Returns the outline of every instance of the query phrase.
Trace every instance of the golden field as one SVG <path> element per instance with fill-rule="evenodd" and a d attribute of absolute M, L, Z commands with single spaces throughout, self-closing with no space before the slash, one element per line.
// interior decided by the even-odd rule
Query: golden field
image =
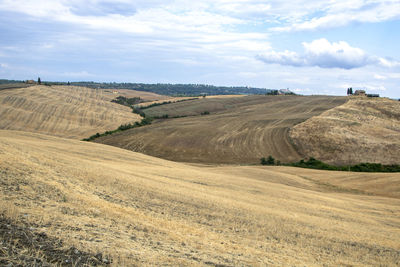
<path fill-rule="evenodd" d="M 1 214 L 10 218 L 16 223 L 24 221 L 33 225 L 32 230 L 63 240 L 65 247 L 73 246 L 82 250 L 110 255 L 115 266 L 128 265 L 169 265 L 194 266 L 198 265 L 285 266 L 398 266 L 400 262 L 400 211 L 399 186 L 400 178 L 398 174 L 357 173 L 318 171 L 285 167 L 195 165 L 172 162 L 109 146 L 27 132 L 0 130 L 0 192 Z M 40 256 L 40 250 L 34 252 Z M 33 252 L 26 250 L 27 255 Z"/>
<path fill-rule="evenodd" d="M 400 101 L 381 98 L 350 97 L 350 100 L 345 104 L 326 111 L 320 115 L 311 118 L 303 123 L 296 125 L 291 129 L 290 136 L 297 147 L 299 152 L 306 155 L 311 156 L 326 162 L 334 164 L 354 164 L 362 162 L 373 162 L 385 164 L 400 164 Z"/>
<path fill-rule="evenodd" d="M 318 96 L 261 96 L 257 95 L 232 98 L 204 98 L 154 107 L 144 110 L 148 116 L 161 116 L 167 113 L 170 117 L 177 116 L 188 116 L 188 117 L 154 121 L 152 125 L 133 129 L 96 139 L 95 142 L 103 143 L 154 156 L 176 161 L 188 162 L 250 164 L 259 163 L 260 158 L 270 155 L 283 162 L 293 162 L 305 157 L 300 154 L 293 145 L 289 136 L 289 131 L 291 127 L 323 112 L 346 102 L 346 97 Z M 207 111 L 211 114 L 202 116 L 200 114 Z"/>
<path fill-rule="evenodd" d="M 130 108 L 111 102 L 117 95 L 127 95 L 131 97 L 133 92 L 126 93 L 123 89 L 121 93 L 116 94 L 109 90 L 98 90 L 81 87 L 67 86 L 32 86 L 27 88 L 9 89 L 0 91 L 0 129 L 18 130 L 48 134 L 63 137 L 81 139 L 102 131 L 112 130 L 125 123 L 138 121 L 140 118 L 137 114 L 133 114 Z M 144 99 L 153 100 L 157 95 L 152 94 L 145 94 Z M 134 94 L 138 96 L 144 96 L 141 94 Z"/>

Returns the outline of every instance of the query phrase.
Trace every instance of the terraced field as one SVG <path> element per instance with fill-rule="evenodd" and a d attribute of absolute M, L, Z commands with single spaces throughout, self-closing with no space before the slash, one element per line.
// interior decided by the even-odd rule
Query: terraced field
<path fill-rule="evenodd" d="M 84 138 L 96 133 L 114 129 L 123 123 L 134 122 L 141 119 L 138 115 L 132 113 L 130 108 L 110 102 L 111 99 L 115 98 L 115 94 L 101 90 L 90 89 L 81 87 L 65 86 L 31 86 L 33 87 L 2 90 L 0 92 L 0 129 L 5 129 L 35 132 L 70 138 Z"/>
<path fill-rule="evenodd" d="M 301 153 L 302 153 L 333 164 L 354 164 L 362 162 L 373 162 L 385 164 L 400 164 L 400 102 L 383 98 L 378 98 L 352 97 L 347 103 L 327 111 L 300 124 L 295 126 L 291 131 L 290 136 Z"/>
<path fill-rule="evenodd" d="M 0 262 L 5 265 L 46 261 L 49 252 L 54 253 L 52 260 L 63 259 L 66 253 L 88 257 L 94 262 L 96 258 L 110 260 L 117 266 L 140 265 L 170 265 L 191 266 L 195 265 L 302 266 L 398 266 L 400 262 L 400 194 L 398 186 L 393 188 L 393 184 L 400 184 L 400 176 L 392 174 L 374 174 L 321 171 L 283 167 L 241 166 L 208 166 L 171 162 L 110 146 L 26 132 L 0 130 L 0 215 L 7 224 L 0 228 L 2 237 L 10 233 L 12 228 L 17 228 L 15 239 L 2 243 Z M 71 250 L 51 250 L 47 247 L 36 246 L 34 250 L 21 232 L 29 228 L 28 236 L 36 236 L 35 243 L 47 237 L 62 244 Z M 71 265 L 77 264 L 79 259 L 75 257 Z M 368 186 L 362 185 L 366 179 Z"/>
<path fill-rule="evenodd" d="M 238 98 L 206 98 L 154 107 L 145 110 L 149 116 L 161 116 L 168 113 L 169 117 L 178 116 L 192 116 L 190 117 L 156 121 L 151 125 L 126 131 L 97 139 L 95 141 L 175 161 L 210 163 L 258 163 L 261 157 L 271 155 L 283 162 L 297 161 L 303 157 L 293 146 L 289 137 L 289 128 L 323 112 L 346 102 L 346 98 L 342 97 L 316 96 L 246 96 Z M 206 110 L 210 115 L 201 116 Z"/>

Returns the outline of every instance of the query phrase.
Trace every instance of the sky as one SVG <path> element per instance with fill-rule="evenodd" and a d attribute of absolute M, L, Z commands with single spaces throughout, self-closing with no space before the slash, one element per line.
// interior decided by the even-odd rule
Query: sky
<path fill-rule="evenodd" d="M 258 0 L 139 0 L 135 1 L 123 0 L 0 0 L 0 78 L 24 80 L 41 78 L 46 81 L 77 81 L 209 84 L 223 86 L 246 86 L 279 89 L 287 88 L 299 94 L 316 94 L 345 95 L 348 87 L 400 99 L 400 0 L 299 0 L 295 1 L 275 0 L 266 1 Z"/>

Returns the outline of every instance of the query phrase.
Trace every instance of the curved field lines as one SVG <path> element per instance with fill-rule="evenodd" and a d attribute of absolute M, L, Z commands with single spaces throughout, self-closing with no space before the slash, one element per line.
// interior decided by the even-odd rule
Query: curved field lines
<path fill-rule="evenodd" d="M 344 165 L 349 164 L 356 164 L 362 162 L 373 162 L 385 164 L 400 164 L 400 102 L 383 98 L 352 97 L 347 103 L 327 111 L 296 126 L 291 131 L 290 136 L 301 152 L 332 164 Z"/>
<path fill-rule="evenodd" d="M 0 91 L 0 129 L 17 130 L 35 132 L 70 138 L 84 138 L 96 133 L 114 129 L 124 123 L 136 121 L 140 119 L 138 115 L 132 113 L 130 108 L 110 102 L 110 97 L 102 90 L 91 89 L 82 87 L 66 86 L 33 86 L 28 88 L 24 88 L 4 90 Z"/>
<path fill-rule="evenodd" d="M 219 99 L 203 99 L 165 105 L 149 109 L 146 113 L 157 114 L 170 113 L 174 115 L 187 115 L 198 114 L 202 111 L 209 111 L 210 115 L 189 117 L 156 121 L 151 125 L 100 138 L 95 141 L 124 148 L 171 160 L 189 162 L 216 163 L 258 163 L 260 158 L 270 155 L 283 162 L 298 160 L 302 157 L 292 144 L 288 134 L 291 127 L 336 106 L 345 103 L 346 99 L 342 97 L 312 96 L 307 97 L 297 96 L 248 96 L 234 99 L 227 98 Z"/>

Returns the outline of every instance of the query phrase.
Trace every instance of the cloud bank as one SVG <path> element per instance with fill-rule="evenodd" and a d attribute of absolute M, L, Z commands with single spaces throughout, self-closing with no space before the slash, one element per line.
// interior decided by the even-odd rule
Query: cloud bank
<path fill-rule="evenodd" d="M 276 64 L 293 66 L 298 67 L 311 66 L 316 66 L 322 68 L 333 68 L 350 69 L 363 67 L 369 65 L 379 65 L 385 67 L 392 67 L 399 66 L 400 62 L 369 55 L 359 48 L 352 47 L 345 41 L 334 42 L 330 43 L 327 39 L 322 38 L 322 39 L 315 40 L 310 43 L 303 42 L 304 54 L 300 55 L 298 53 L 289 51 L 279 52 L 272 51 L 264 54 L 258 55 L 257 58 L 262 61 L 269 64 Z"/>
<path fill-rule="evenodd" d="M 319 92 L 322 83 L 327 91 L 342 88 L 344 83 L 380 86 L 387 88 L 387 94 L 395 95 L 398 91 L 400 66 L 398 61 L 383 56 L 391 56 L 400 60 L 400 53 L 396 46 L 400 41 L 400 37 L 396 33 L 400 20 L 400 0 L 334 0 L 328 1 L 306 0 L 201 0 L 195 1 L 181 0 L 0 0 L 0 63 L 0 71 L 3 77 L 23 79 L 40 76 L 46 79 L 77 80 L 159 82 L 182 83 L 204 83 L 222 85 L 244 85 L 275 88 L 293 88 L 315 90 L 310 93 Z M 286 66 L 298 66 L 295 72 Z"/>

